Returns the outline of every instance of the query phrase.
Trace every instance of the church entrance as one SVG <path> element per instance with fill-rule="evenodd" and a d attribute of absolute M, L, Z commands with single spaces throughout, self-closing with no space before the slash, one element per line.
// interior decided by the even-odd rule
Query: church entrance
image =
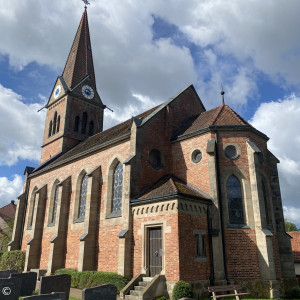
<path fill-rule="evenodd" d="M 148 242 L 149 248 L 149 275 L 152 277 L 156 275 L 161 273 L 162 269 L 162 231 L 161 227 L 156 227 L 152 228 L 149 228 L 148 234 L 149 240 L 149 244 Z"/>

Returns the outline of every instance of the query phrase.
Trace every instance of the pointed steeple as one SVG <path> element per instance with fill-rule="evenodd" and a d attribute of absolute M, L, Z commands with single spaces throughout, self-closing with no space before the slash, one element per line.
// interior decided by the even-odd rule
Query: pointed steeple
<path fill-rule="evenodd" d="M 68 86 L 71 89 L 79 83 L 82 79 L 88 75 L 89 75 L 96 88 L 95 73 L 94 68 L 91 45 L 90 38 L 88 20 L 87 12 L 86 8 L 85 8 L 75 37 L 72 46 L 62 75 Z"/>

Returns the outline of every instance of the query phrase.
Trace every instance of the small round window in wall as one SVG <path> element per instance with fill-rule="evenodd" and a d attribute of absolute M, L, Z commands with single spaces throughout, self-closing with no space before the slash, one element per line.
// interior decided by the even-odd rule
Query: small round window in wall
<path fill-rule="evenodd" d="M 237 150 L 235 146 L 231 145 L 227 146 L 225 149 L 225 153 L 226 157 L 230 159 L 234 159 L 238 157 Z"/>
<path fill-rule="evenodd" d="M 193 151 L 192 156 L 192 161 L 195 163 L 199 163 L 201 161 L 202 157 L 202 152 L 198 149 L 197 149 Z"/>
<path fill-rule="evenodd" d="M 156 149 L 152 149 L 149 153 L 149 162 L 152 167 L 157 170 L 159 170 L 163 168 L 164 164 L 164 160 L 163 156 L 160 151 Z"/>

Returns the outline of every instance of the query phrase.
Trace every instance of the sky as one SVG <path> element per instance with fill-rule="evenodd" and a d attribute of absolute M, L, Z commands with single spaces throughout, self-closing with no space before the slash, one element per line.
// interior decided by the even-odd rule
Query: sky
<path fill-rule="evenodd" d="M 190 84 L 194 85 L 206 109 L 221 105 L 221 83 L 225 92 L 225 102 L 255 127 L 269 136 L 268 149 L 281 161 L 278 165 L 285 218 L 300 227 L 300 203 L 298 186 L 300 182 L 300 20 L 300 1 L 296 0 L 210 0 L 90 0 L 91 4 L 88 8 L 88 16 L 98 91 L 104 103 L 115 112 L 105 111 L 104 127 L 108 128 L 141 112 L 163 102 Z M 7 204 L 22 192 L 25 167 L 39 165 L 46 110 L 39 111 L 47 102 L 57 77 L 61 74 L 85 6 L 81 0 L 60 1 L 56 0 L 0 0 L 0 207 Z"/>

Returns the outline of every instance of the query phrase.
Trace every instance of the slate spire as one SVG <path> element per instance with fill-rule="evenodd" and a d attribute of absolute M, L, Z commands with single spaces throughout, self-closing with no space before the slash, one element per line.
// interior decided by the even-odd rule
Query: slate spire
<path fill-rule="evenodd" d="M 69 88 L 71 89 L 75 86 L 85 77 L 89 75 L 96 88 L 96 85 L 94 67 L 92 53 L 90 38 L 88 20 L 87 12 L 86 8 L 85 8 L 76 34 L 65 66 L 62 74 Z"/>

